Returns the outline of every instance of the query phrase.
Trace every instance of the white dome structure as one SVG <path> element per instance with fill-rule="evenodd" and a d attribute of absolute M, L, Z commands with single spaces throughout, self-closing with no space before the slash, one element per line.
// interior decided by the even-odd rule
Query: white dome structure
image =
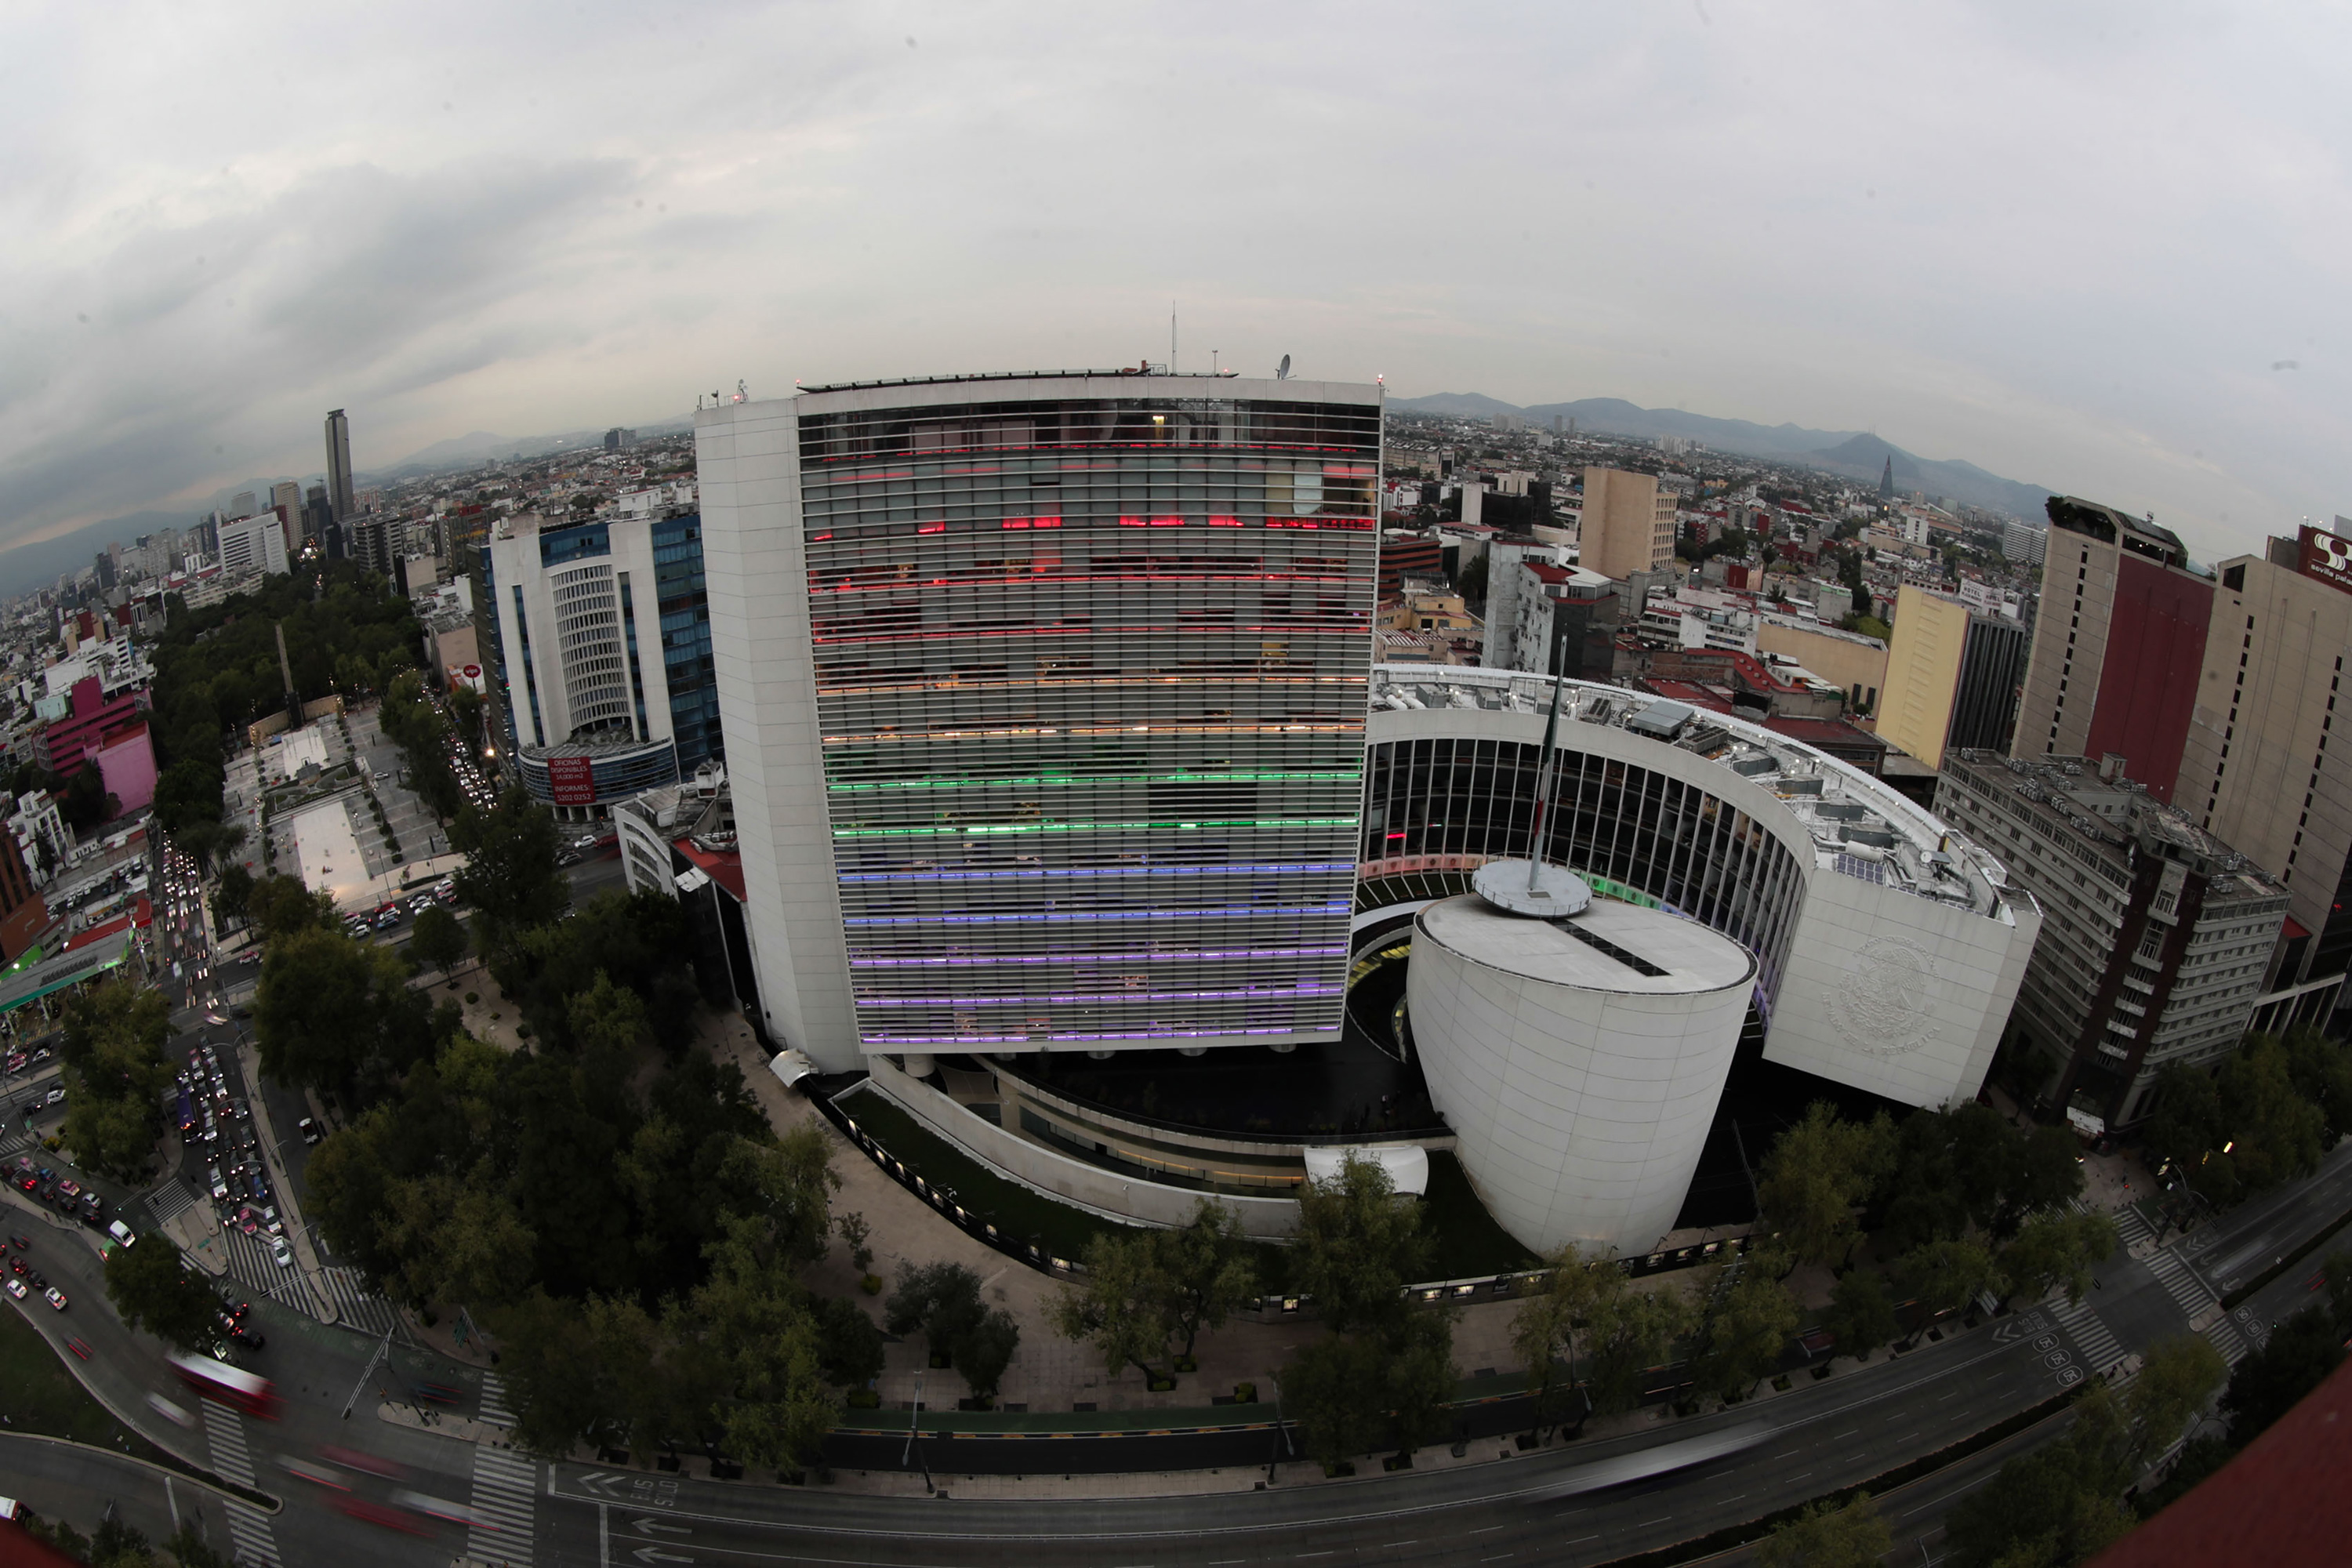
<path fill-rule="evenodd" d="M 1565 1242 L 1622 1253 L 1649 1251 L 1675 1225 L 1731 1066 L 1757 974 L 1757 960 L 1742 947 L 1696 921 L 1629 903 L 1596 899 L 1577 916 L 1549 921 L 1512 914 L 1473 894 L 1435 901 L 1418 911 L 1408 984 L 1409 1017 L 1433 1102 L 1457 1135 L 1457 1156 L 1497 1221 L 1526 1246 L 1545 1252 Z"/>

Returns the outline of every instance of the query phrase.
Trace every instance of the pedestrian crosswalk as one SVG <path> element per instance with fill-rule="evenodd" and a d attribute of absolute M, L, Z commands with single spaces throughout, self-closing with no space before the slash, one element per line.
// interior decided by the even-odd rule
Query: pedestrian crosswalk
<path fill-rule="evenodd" d="M 2069 1302 L 2063 1290 L 2054 1290 L 2045 1300 L 2044 1307 L 2074 1340 L 2090 1370 L 2103 1373 L 2112 1370 L 2126 1358 L 2120 1342 L 2085 1302 Z"/>
<path fill-rule="evenodd" d="M 336 1310 L 339 1321 L 379 1337 L 392 1331 L 397 1323 L 396 1312 L 384 1298 L 367 1291 L 362 1271 L 346 1266 L 323 1267 L 315 1278 L 316 1284 Z"/>
<path fill-rule="evenodd" d="M 481 1521 L 468 1528 L 467 1552 L 473 1559 L 505 1568 L 530 1568 L 532 1559 L 533 1512 L 539 1476 L 538 1463 L 501 1449 L 477 1447 L 471 1504 Z"/>
<path fill-rule="evenodd" d="M 2217 1300 L 2213 1292 L 2178 1253 L 2158 1247 L 2145 1258 L 2147 1268 L 2175 1302 L 2192 1321 L 2216 1306 Z M 2228 1362 L 2234 1365 L 2247 1352 L 2244 1337 L 2227 1316 L 2220 1316 L 2203 1331 Z"/>
<path fill-rule="evenodd" d="M 515 1423 L 515 1416 L 505 1402 L 506 1389 L 501 1377 L 494 1372 L 484 1372 L 478 1414 L 478 1421 L 506 1428 L 511 1428 Z"/>
<path fill-rule="evenodd" d="M 185 1182 L 174 1179 L 145 1200 L 158 1225 L 168 1224 L 196 1205 L 196 1195 Z"/>
<path fill-rule="evenodd" d="M 223 1226 L 221 1239 L 231 1274 L 248 1289 L 316 1319 L 320 1312 L 309 1292 L 303 1289 L 296 1268 L 278 1266 L 269 1249 L 266 1234 L 248 1236 L 232 1225 Z"/>
<path fill-rule="evenodd" d="M 255 1484 L 255 1475 L 244 1436 L 242 1419 L 236 1412 L 207 1400 L 201 1403 L 213 1469 L 223 1478 L 251 1489 Z M 241 1564 L 255 1564 L 266 1568 L 280 1568 L 281 1563 L 268 1515 L 235 1497 L 224 1502 L 233 1545 L 232 1559 Z"/>

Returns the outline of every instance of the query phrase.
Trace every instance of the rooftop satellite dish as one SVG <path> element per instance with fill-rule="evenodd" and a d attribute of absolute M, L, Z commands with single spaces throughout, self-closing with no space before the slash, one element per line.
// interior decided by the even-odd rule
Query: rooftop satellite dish
<path fill-rule="evenodd" d="M 1286 380 L 1291 367 L 1291 355 L 1285 353 L 1276 373 L 1276 380 Z"/>

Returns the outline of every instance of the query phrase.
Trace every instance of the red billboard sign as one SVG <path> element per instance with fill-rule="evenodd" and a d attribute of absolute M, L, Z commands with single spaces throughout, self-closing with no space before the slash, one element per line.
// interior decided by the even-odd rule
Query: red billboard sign
<path fill-rule="evenodd" d="M 2352 540 L 2305 523 L 2298 531 L 2298 571 L 2303 574 L 2328 584 L 2347 592 L 2352 592 Z"/>
<path fill-rule="evenodd" d="M 592 760 L 585 757 L 551 757 L 547 761 L 551 799 L 557 805 L 593 805 L 595 798 Z"/>

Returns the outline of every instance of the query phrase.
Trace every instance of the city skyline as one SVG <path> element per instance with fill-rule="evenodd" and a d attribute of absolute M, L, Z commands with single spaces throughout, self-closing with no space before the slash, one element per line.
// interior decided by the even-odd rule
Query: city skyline
<path fill-rule="evenodd" d="M 2346 323 L 2326 280 L 2348 209 L 2321 21 L 2282 54 L 2276 18 L 1774 17 L 1724 6 L 1574 20 L 1497 10 L 1440 37 L 1392 12 L 1335 30 L 1328 12 L 1265 19 L 1249 49 L 1138 24 L 939 11 L 851 21 L 758 8 L 674 24 L 520 12 L 428 30 L 324 19 L 222 42 L 167 16 L 100 35 L 69 17 L 41 25 L 55 75 L 8 111 L 34 153 L 8 204 L 19 230 L 52 237 L 19 257 L 0 548 L 315 464 L 319 411 L 351 408 L 362 470 L 471 430 L 557 429 L 684 416 L 698 389 L 780 394 L 796 379 L 1162 359 L 1174 300 L 1179 368 L 1266 371 L 1286 352 L 1311 376 L 1386 380 L 1397 396 L 1471 390 L 1518 403 L 1600 395 L 1731 417 L 1877 431 L 1904 447 L 2156 515 L 2208 561 L 2343 509 L 2329 458 L 2352 389 L 2326 352 Z M 184 87 L 242 71 L 295 80 L 296 117 Z M 1116 179 L 1118 149 L 1174 139 L 1197 150 L 1144 182 Z M 294 62 L 344 60 L 331 92 Z M 1096 146 L 1078 127 L 1132 125 Z M 1304 169 L 1334 171 L 1310 200 Z"/>

